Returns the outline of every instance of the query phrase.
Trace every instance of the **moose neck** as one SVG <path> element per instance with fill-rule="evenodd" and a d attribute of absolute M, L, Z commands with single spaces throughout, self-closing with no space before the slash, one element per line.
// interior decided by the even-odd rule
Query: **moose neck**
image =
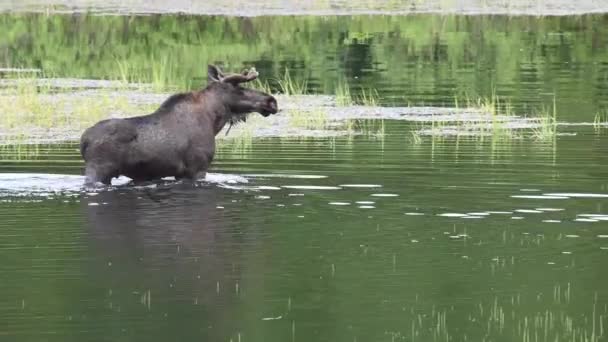
<path fill-rule="evenodd" d="M 209 110 L 212 118 L 214 135 L 216 135 L 230 122 L 234 123 L 236 122 L 243 121 L 247 115 L 247 113 L 236 113 L 230 110 L 230 106 L 228 104 L 221 101 L 210 101 L 214 104 L 207 110 Z"/>

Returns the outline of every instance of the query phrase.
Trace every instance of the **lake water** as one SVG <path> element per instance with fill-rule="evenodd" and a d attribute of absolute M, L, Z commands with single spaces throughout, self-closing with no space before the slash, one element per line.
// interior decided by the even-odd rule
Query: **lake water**
<path fill-rule="evenodd" d="M 228 140 L 222 143 L 208 179 L 194 187 L 169 181 L 152 186 L 134 187 L 119 179 L 111 191 L 81 191 L 83 165 L 76 144 L 0 146 L 0 318 L 0 341 L 170 341 L 604 341 L 608 319 L 608 129 L 600 126 L 559 126 L 560 134 L 549 140 L 429 137 L 413 142 L 410 132 L 417 124 L 385 119 L 383 134 L 338 137 L 254 139 L 247 150 L 235 150 Z M 203 83 L 207 61 L 223 61 L 232 69 L 254 64 L 269 79 L 289 68 L 296 80 L 308 80 L 309 93 L 330 94 L 345 79 L 355 93 L 361 87 L 377 89 L 383 106 L 454 106 L 454 97 L 480 97 L 496 93 L 510 101 L 518 113 L 529 114 L 556 99 L 559 122 L 590 123 L 608 106 L 607 16 L 560 17 L 410 16 L 236 18 L 172 16 L 118 17 L 18 15 L 0 15 L 0 59 L 6 66 L 38 68 L 57 77 L 121 78 L 116 60 L 127 61 L 131 77 L 154 82 L 153 74 L 169 83 L 194 88 Z"/>

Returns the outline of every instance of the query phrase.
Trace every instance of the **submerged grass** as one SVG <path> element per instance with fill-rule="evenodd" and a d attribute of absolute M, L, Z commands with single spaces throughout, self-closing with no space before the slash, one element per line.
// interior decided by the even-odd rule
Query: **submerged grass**
<path fill-rule="evenodd" d="M 379 94 L 377 90 L 373 88 L 361 88 L 358 94 L 353 95 L 351 91 L 350 85 L 345 81 L 341 81 L 336 85 L 335 90 L 335 97 L 336 105 L 343 107 L 355 105 L 360 105 L 365 106 L 374 107 L 379 105 Z"/>
<path fill-rule="evenodd" d="M 522 117 L 515 114 L 511 103 L 493 93 L 490 97 L 473 99 L 469 97 L 465 97 L 463 104 L 456 96 L 454 100 L 454 106 L 456 110 L 473 114 L 470 119 L 455 120 L 450 118 L 431 116 L 430 120 L 415 129 L 413 140 L 420 142 L 421 136 L 428 135 L 435 137 L 455 136 L 458 140 L 464 138 L 481 140 L 490 139 L 494 141 L 507 141 L 532 137 L 540 141 L 549 141 L 557 136 L 557 111 L 554 97 L 552 109 L 544 107 L 533 117 Z"/>
<path fill-rule="evenodd" d="M 553 140 L 556 136 L 557 132 L 557 118 L 556 101 L 554 97 L 553 101 L 553 105 L 552 109 L 550 109 L 543 107 L 538 114 L 537 120 L 539 125 L 533 129 L 533 135 L 536 139 L 540 140 L 545 141 Z"/>
<path fill-rule="evenodd" d="M 78 89 L 69 91 L 54 89 L 50 86 L 41 86 L 37 78 L 21 78 L 16 80 L 16 86 L 0 89 L 0 130 L 4 134 L 0 137 L 5 140 L 20 141 L 20 136 L 29 135 L 35 135 L 36 131 L 55 130 L 60 136 L 62 130 L 73 129 L 80 130 L 102 119 L 115 115 L 136 115 L 148 113 L 154 110 L 158 106 L 154 104 L 143 104 L 132 101 L 127 94 L 118 89 L 105 88 L 93 90 Z"/>
<path fill-rule="evenodd" d="M 291 127 L 308 129 L 318 129 L 318 130 L 327 128 L 329 120 L 328 115 L 326 111 L 322 109 L 316 109 L 307 111 L 296 110 L 288 111 L 287 113 L 289 121 L 289 124 Z"/>
<path fill-rule="evenodd" d="M 608 110 L 603 110 L 605 111 L 598 111 L 594 117 L 593 125 L 595 130 L 598 131 L 602 128 L 608 128 Z"/>
<path fill-rule="evenodd" d="M 378 106 L 379 102 L 379 94 L 377 90 L 372 88 L 367 89 L 367 90 L 362 88 L 361 90 L 361 94 L 359 98 L 360 104 L 364 105 L 365 106 L 374 107 Z"/>
<path fill-rule="evenodd" d="M 350 92 L 350 88 L 347 82 L 345 81 L 341 81 L 343 82 L 339 82 L 335 88 L 335 97 L 336 105 L 339 106 L 350 106 L 354 104 L 354 102 Z"/>

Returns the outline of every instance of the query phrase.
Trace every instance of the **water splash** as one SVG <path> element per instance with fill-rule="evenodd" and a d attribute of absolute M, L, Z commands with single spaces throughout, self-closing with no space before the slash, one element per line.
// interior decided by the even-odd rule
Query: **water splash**
<path fill-rule="evenodd" d="M 0 197 L 47 197 L 76 195 L 87 192 L 84 186 L 84 176 L 77 175 L 55 174 L 21 173 L 0 173 Z M 248 183 L 247 179 L 238 175 L 208 173 L 204 182 L 216 184 L 220 186 L 231 184 L 241 184 Z M 123 176 L 112 180 L 112 187 L 119 187 L 126 186 L 131 182 L 130 178 Z M 162 179 L 166 181 L 176 181 L 171 177 Z M 146 187 L 156 187 L 155 183 Z M 143 187 L 133 187 L 134 189 Z"/>

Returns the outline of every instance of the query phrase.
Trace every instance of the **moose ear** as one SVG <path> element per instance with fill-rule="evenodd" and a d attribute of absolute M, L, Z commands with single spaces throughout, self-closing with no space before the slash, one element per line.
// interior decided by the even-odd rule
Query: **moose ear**
<path fill-rule="evenodd" d="M 213 65 L 208 65 L 208 82 L 220 82 L 223 78 L 223 74 L 219 68 L 217 66 Z"/>

